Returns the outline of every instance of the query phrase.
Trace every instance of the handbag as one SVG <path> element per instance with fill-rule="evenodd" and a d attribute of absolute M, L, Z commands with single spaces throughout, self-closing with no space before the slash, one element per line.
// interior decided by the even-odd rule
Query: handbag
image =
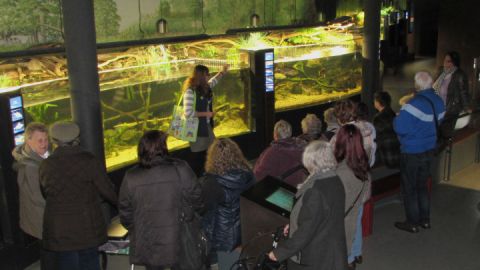
<path fill-rule="evenodd" d="M 185 117 L 184 112 L 184 108 L 181 104 L 184 97 L 184 94 L 183 94 L 176 105 L 174 106 L 172 114 L 172 119 L 169 128 L 168 133 L 174 137 L 180 140 L 194 142 L 197 140 L 198 127 L 199 123 L 198 117 Z M 193 107 L 196 108 L 196 94 L 194 90 L 194 103 Z"/>
<path fill-rule="evenodd" d="M 200 218 L 186 199 L 181 188 L 177 183 L 178 188 L 181 194 L 179 225 L 179 250 L 177 267 L 181 270 L 206 270 L 207 261 L 208 261 L 209 244 L 205 233 L 202 228 Z M 176 166 L 174 166 L 181 183 L 181 178 Z"/>

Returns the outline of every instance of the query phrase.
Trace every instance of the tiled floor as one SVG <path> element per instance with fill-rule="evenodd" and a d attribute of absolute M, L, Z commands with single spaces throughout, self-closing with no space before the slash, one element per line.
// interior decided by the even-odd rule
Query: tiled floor
<path fill-rule="evenodd" d="M 432 230 L 423 230 L 417 234 L 412 234 L 394 229 L 393 222 L 404 220 L 404 211 L 399 197 L 393 198 L 383 202 L 375 209 L 374 226 L 374 233 L 364 241 L 364 264 L 357 266 L 358 270 L 424 270 L 428 269 L 443 270 L 480 270 L 480 211 L 476 208 L 480 200 L 480 191 L 462 188 L 447 184 L 435 185 L 432 196 Z M 454 176 L 453 183 L 468 172 L 462 172 Z M 476 165 L 476 172 L 469 175 L 480 175 L 480 168 Z M 473 172 L 473 167 L 466 169 Z M 480 177 L 476 178 L 480 181 Z"/>
<path fill-rule="evenodd" d="M 448 182 L 442 182 L 445 184 L 458 187 L 480 191 L 480 163 L 476 163 L 469 166 L 453 176 L 451 180 Z"/>

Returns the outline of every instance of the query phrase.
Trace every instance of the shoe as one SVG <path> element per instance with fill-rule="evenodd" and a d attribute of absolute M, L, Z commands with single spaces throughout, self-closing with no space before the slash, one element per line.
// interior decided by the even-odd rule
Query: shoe
<path fill-rule="evenodd" d="M 348 264 L 348 269 L 351 270 L 355 270 L 356 268 L 356 263 L 354 260 L 353 262 Z"/>
<path fill-rule="evenodd" d="M 359 255 L 361 256 L 356 256 L 355 259 L 355 263 L 362 264 L 363 262 L 363 256 Z"/>
<path fill-rule="evenodd" d="M 431 224 L 428 222 L 424 222 L 426 223 L 421 223 L 420 226 L 424 229 L 431 229 Z"/>
<path fill-rule="evenodd" d="M 412 233 L 418 233 L 419 231 L 419 227 L 406 222 L 397 222 L 393 225 L 395 225 L 395 227 L 401 230 L 406 231 Z"/>

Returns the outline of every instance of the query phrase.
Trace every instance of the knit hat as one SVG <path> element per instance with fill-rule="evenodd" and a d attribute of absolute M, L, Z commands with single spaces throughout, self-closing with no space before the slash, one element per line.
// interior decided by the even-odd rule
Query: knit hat
<path fill-rule="evenodd" d="M 64 121 L 66 122 L 57 122 L 53 124 L 50 128 L 50 130 L 49 134 L 53 140 L 63 143 L 69 143 L 73 141 L 79 137 L 80 133 L 80 129 L 76 123 L 70 122 Z"/>

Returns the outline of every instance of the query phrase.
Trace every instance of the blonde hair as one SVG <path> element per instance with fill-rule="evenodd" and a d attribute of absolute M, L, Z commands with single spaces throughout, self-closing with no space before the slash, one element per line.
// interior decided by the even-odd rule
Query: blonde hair
<path fill-rule="evenodd" d="M 292 128 L 290 124 L 287 121 L 283 120 L 279 120 L 279 121 L 275 123 L 274 130 L 274 134 L 276 135 L 277 139 L 283 139 L 290 138 L 292 135 Z"/>
<path fill-rule="evenodd" d="M 333 153 L 333 149 L 330 143 L 322 141 L 313 141 L 306 147 L 304 151 L 302 160 L 305 167 L 311 174 L 322 171 L 326 170 L 335 169 L 337 165 L 335 157 Z"/>
<path fill-rule="evenodd" d="M 48 130 L 47 126 L 42 123 L 36 122 L 32 122 L 28 124 L 25 131 L 25 138 L 30 139 L 32 138 L 33 133 L 37 131 L 38 132 L 46 133 L 48 136 Z"/>
<path fill-rule="evenodd" d="M 205 166 L 205 171 L 208 173 L 218 175 L 226 175 L 229 171 L 234 169 L 245 170 L 252 170 L 250 165 L 244 156 L 238 145 L 230 139 L 226 138 L 221 139 L 215 139 L 208 149 L 206 161 Z"/>
<path fill-rule="evenodd" d="M 322 123 L 318 117 L 314 114 L 307 114 L 303 119 L 301 122 L 302 130 L 304 134 L 311 134 L 316 135 L 321 133 L 322 127 Z"/>
<path fill-rule="evenodd" d="M 329 124 L 337 124 L 337 119 L 335 115 L 335 109 L 332 107 L 324 111 L 324 121 Z"/>

